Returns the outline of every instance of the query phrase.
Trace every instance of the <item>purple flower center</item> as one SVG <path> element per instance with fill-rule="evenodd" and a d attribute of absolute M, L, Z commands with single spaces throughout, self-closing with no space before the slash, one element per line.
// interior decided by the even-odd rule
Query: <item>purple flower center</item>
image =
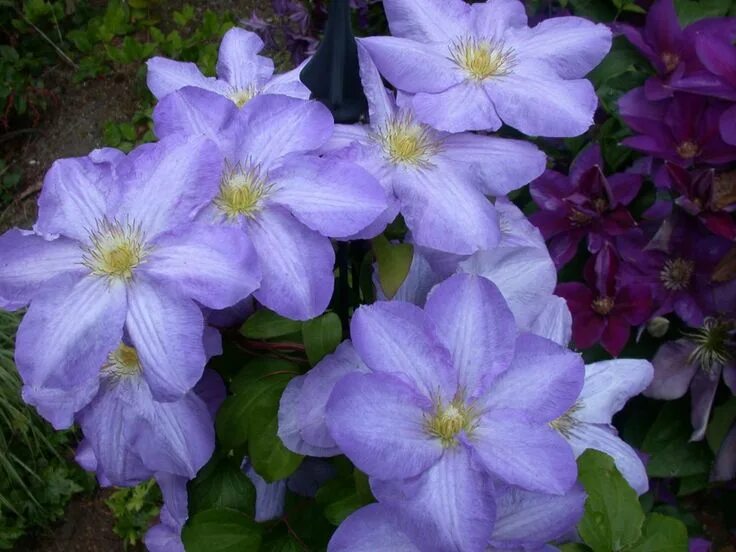
<path fill-rule="evenodd" d="M 676 150 L 679 156 L 684 159 L 692 159 L 700 153 L 700 149 L 697 143 L 690 140 L 686 140 L 677 146 Z"/>
<path fill-rule="evenodd" d="M 679 291 L 688 287 L 692 278 L 694 272 L 695 266 L 694 262 L 680 257 L 672 259 L 668 259 L 664 264 L 660 274 L 660 279 L 666 289 L 673 291 Z"/>
<path fill-rule="evenodd" d="M 593 311 L 600 315 L 605 316 L 611 312 L 614 307 L 615 303 L 613 298 L 605 296 L 602 296 L 597 298 L 591 303 L 591 307 Z"/>
<path fill-rule="evenodd" d="M 512 50 L 505 48 L 502 43 L 494 40 L 481 40 L 473 38 L 467 38 L 453 43 L 450 48 L 451 59 L 473 80 L 480 81 L 493 77 L 507 75 L 510 71 L 513 61 L 513 55 Z"/>
<path fill-rule="evenodd" d="M 90 235 L 90 245 L 86 246 L 83 258 L 83 264 L 89 268 L 93 274 L 114 278 L 129 280 L 132 276 L 135 268 L 143 262 L 148 251 L 140 226 L 129 221 L 124 224 L 117 221 L 109 221 L 105 219 L 97 223 L 97 227 Z"/>

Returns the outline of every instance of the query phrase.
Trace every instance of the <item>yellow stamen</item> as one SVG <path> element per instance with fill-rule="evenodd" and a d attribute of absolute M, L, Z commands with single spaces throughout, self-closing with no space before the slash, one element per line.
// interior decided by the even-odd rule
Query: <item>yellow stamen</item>
<path fill-rule="evenodd" d="M 503 45 L 494 41 L 486 41 L 470 38 L 452 44 L 450 52 L 451 59 L 467 73 L 473 80 L 480 81 L 493 77 L 502 76 L 508 74 L 512 65 L 513 57 L 511 50 L 504 49 Z"/>
<path fill-rule="evenodd" d="M 230 219 L 237 219 L 240 215 L 253 218 L 260 209 L 263 201 L 271 189 L 265 177 L 261 175 L 260 168 L 256 165 L 249 165 L 244 168 L 239 165 L 231 168 L 226 168 L 225 175 L 221 183 L 219 193 L 213 203 Z"/>
<path fill-rule="evenodd" d="M 93 274 L 126 280 L 132 278 L 135 269 L 143 262 L 148 252 L 141 227 L 131 222 L 123 224 L 115 220 L 111 221 L 105 219 L 99 221 L 96 228 L 90 235 L 90 245 L 85 248 L 85 254 L 83 258 L 83 264 L 89 268 Z"/>
<path fill-rule="evenodd" d="M 473 430 L 475 421 L 475 415 L 471 407 L 465 404 L 462 399 L 455 399 L 445 407 L 438 401 L 434 414 L 426 419 L 426 428 L 429 434 L 440 439 L 444 447 L 452 447 L 458 445 L 457 436 L 462 430 L 469 434 Z"/>
<path fill-rule="evenodd" d="M 379 128 L 374 136 L 375 141 L 379 143 L 389 161 L 395 164 L 422 166 L 430 165 L 431 157 L 440 150 L 440 145 L 432 130 L 425 125 L 415 122 L 408 114 L 401 114 L 390 119 Z"/>
<path fill-rule="evenodd" d="M 120 378 L 139 375 L 142 370 L 139 357 L 136 350 L 134 348 L 121 343 L 116 350 L 109 354 L 107 361 L 102 368 L 102 372 L 106 375 L 116 378 Z"/>
<path fill-rule="evenodd" d="M 240 108 L 242 107 L 257 95 L 258 95 L 258 91 L 256 87 L 251 85 L 243 89 L 234 89 L 229 92 L 228 97 L 232 101 Z"/>

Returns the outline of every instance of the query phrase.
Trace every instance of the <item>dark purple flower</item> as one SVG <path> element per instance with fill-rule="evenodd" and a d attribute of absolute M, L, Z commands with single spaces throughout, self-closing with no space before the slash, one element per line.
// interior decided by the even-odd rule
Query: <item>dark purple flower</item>
<path fill-rule="evenodd" d="M 673 400 L 684 396 L 690 388 L 691 394 L 691 422 L 694 430 L 690 440 L 700 440 L 704 438 L 710 413 L 721 376 L 732 392 L 736 394 L 736 321 L 727 319 L 707 318 L 700 330 L 684 333 L 685 337 L 676 341 L 666 343 L 659 349 L 652 362 L 654 367 L 654 378 L 644 394 L 655 399 Z"/>
<path fill-rule="evenodd" d="M 617 280 L 619 262 L 611 246 L 606 246 L 595 258 L 591 258 L 586 265 L 585 272 L 586 283 L 572 282 L 558 285 L 555 293 L 566 299 L 573 317 L 573 340 L 578 348 L 584 349 L 599 342 L 613 356 L 618 356 L 628 341 L 631 327 L 645 322 L 650 313 L 651 301 L 647 287 L 632 282 L 622 286 Z"/>
<path fill-rule="evenodd" d="M 724 172 L 719 173 L 712 169 L 703 169 L 687 170 L 673 163 L 666 163 L 655 178 L 655 182 L 661 186 L 670 188 L 679 194 L 674 203 L 690 215 L 696 217 L 712 232 L 727 239 L 732 240 L 736 237 L 736 222 L 731 214 L 736 208 L 736 196 L 733 191 L 736 174 Z"/>
<path fill-rule="evenodd" d="M 706 316 L 736 308 L 736 292 L 733 281 L 720 284 L 712 282 L 713 271 L 731 247 L 729 241 L 706 231 L 697 225 L 685 220 L 672 218 L 665 220 L 654 238 L 650 241 L 642 234 L 633 233 L 619 240 L 618 250 L 623 262 L 621 269 L 622 283 L 648 286 L 654 303 L 652 316 L 660 316 L 674 312 L 689 325 L 695 327 L 700 326 Z"/>
<path fill-rule="evenodd" d="M 720 129 L 720 121 L 729 106 L 727 102 L 708 97 L 685 93 L 675 93 L 672 98 L 656 101 L 647 100 L 643 86 L 632 90 L 619 99 L 619 112 L 623 120 L 638 134 L 623 140 L 624 145 L 653 156 L 685 166 L 701 163 L 720 165 L 736 160 L 736 148 L 724 142 Z"/>
<path fill-rule="evenodd" d="M 650 78 L 645 85 L 646 97 L 651 100 L 659 100 L 670 96 L 675 89 L 718 96 L 728 95 L 731 91 L 701 61 L 695 51 L 695 37 L 701 34 L 718 37 L 728 40 L 736 38 L 736 21 L 732 18 L 708 18 L 700 20 L 682 29 L 679 23 L 673 0 L 657 0 L 649 10 L 645 27 L 640 29 L 624 24 L 617 25 L 616 29 L 620 32 L 649 59 L 657 72 L 657 76 Z"/>
<path fill-rule="evenodd" d="M 607 177 L 602 173 L 603 162 L 599 145 L 592 145 L 581 152 L 571 166 L 569 177 L 550 169 L 530 185 L 531 196 L 540 209 L 529 218 L 540 230 L 548 243 L 550 254 L 558 267 L 569 261 L 575 254 L 580 240 L 587 236 L 589 252 L 598 252 L 611 237 L 620 235 L 637 225 L 626 207 L 638 193 L 642 179 L 640 175 L 629 173 L 620 173 Z"/>
<path fill-rule="evenodd" d="M 725 86 L 729 87 L 731 99 L 736 99 L 736 47 L 732 42 L 721 37 L 699 34 L 696 38 L 696 51 L 699 59 L 711 72 L 719 77 Z M 736 145 L 736 105 L 732 105 L 721 117 L 720 124 L 721 135 L 725 142 L 732 145 Z"/>

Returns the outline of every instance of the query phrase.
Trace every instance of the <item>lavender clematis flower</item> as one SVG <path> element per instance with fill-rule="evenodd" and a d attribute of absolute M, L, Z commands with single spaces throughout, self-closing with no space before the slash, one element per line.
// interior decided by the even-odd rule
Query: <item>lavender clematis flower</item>
<path fill-rule="evenodd" d="M 369 103 L 370 125 L 337 125 L 334 136 L 324 148 L 335 155 L 353 160 L 375 175 L 390 195 L 398 200 L 398 206 L 392 205 L 382 218 L 387 222 L 395 217 L 399 208 L 411 232 L 413 242 L 419 246 L 461 255 L 468 255 L 482 249 L 490 249 L 498 243 L 499 237 L 496 211 L 485 195 L 502 195 L 532 180 L 544 170 L 545 155 L 534 146 L 526 142 L 471 134 L 450 134 L 437 131 L 418 121 L 411 109 L 398 109 L 393 96 L 387 92 L 373 62 L 360 43 L 358 47 L 363 85 Z M 371 237 L 381 230 L 373 228 L 358 237 Z"/>
<path fill-rule="evenodd" d="M 572 314 L 572 329 L 574 342 L 578 348 L 585 349 L 599 342 L 614 357 L 620 354 L 630 337 L 630 327 L 640 325 L 648 319 L 651 312 L 652 303 L 649 287 L 632 281 L 622 285 L 617 279 L 619 271 L 619 262 L 611 246 L 607 246 L 595 257 L 589 260 L 585 268 L 585 283 L 576 282 L 564 283 L 557 286 L 556 293 L 565 299 Z"/>
<path fill-rule="evenodd" d="M 221 309 L 242 300 L 258 287 L 260 274 L 254 262 L 256 255 L 247 237 L 233 229 L 191 222 L 195 215 L 217 195 L 222 160 L 214 144 L 206 139 L 175 137 L 141 147 L 116 162 L 95 162 L 94 157 L 56 161 L 47 175 L 39 203 L 39 217 L 32 235 L 12 230 L 0 237 L 0 296 L 15 305 L 31 303 L 17 334 L 16 363 L 24 382 L 23 397 L 58 428 L 69 427 L 73 414 L 94 398 L 99 382 L 99 369 L 124 339 L 135 348 L 146 370 L 141 374 L 154 400 L 173 401 L 185 396 L 200 378 L 205 364 L 204 325 L 200 305 Z"/>
<path fill-rule="evenodd" d="M 580 456 L 586 449 L 595 449 L 612 457 L 618 470 L 636 492 L 641 495 L 648 490 L 648 479 L 644 465 L 635 450 L 617 436 L 616 430 L 611 424 L 612 416 L 624 407 L 626 401 L 644 391 L 653 379 L 653 368 L 649 361 L 638 359 L 616 359 L 586 365 L 583 388 L 575 404 L 564 414 L 550 424 L 571 444 L 576 457 Z"/>
<path fill-rule="evenodd" d="M 619 31 L 648 58 L 657 72 L 657 76 L 649 79 L 644 86 L 647 98 L 655 101 L 671 96 L 674 89 L 700 94 L 704 94 L 736 99 L 736 93 L 732 97 L 727 86 L 723 86 L 717 77 L 696 52 L 696 38 L 702 35 L 727 40 L 736 38 L 736 24 L 732 18 L 704 18 L 682 29 L 679 23 L 673 0 L 657 0 L 649 9 L 645 27 L 641 30 L 625 24 L 618 24 L 615 28 Z"/>
<path fill-rule="evenodd" d="M 180 399 L 172 402 L 159 402 L 152 397 L 150 389 L 142 375 L 146 369 L 134 348 L 121 343 L 102 367 L 100 389 L 93 401 L 76 416 L 86 441 L 96 460 L 94 469 L 102 481 L 115 485 L 134 485 L 160 472 L 164 472 L 191 479 L 208 460 L 214 448 L 213 412 L 208 407 L 206 392 L 215 387 L 223 388 L 216 373 L 207 373 L 203 386 L 189 392 Z"/>
<path fill-rule="evenodd" d="M 382 481 L 393 487 L 391 494 L 401 494 L 422 511 L 423 522 L 436 528 L 441 543 L 452 549 L 483 550 L 490 537 L 495 516 L 491 477 L 532 490 L 564 494 L 576 480 L 576 469 L 570 449 L 548 424 L 572 406 L 582 385 L 583 367 L 580 357 L 543 338 L 527 334 L 516 335 L 513 318 L 497 288 L 484 278 L 459 273 L 433 289 L 424 310 L 403 302 L 380 303 L 357 310 L 351 325 L 352 344 L 369 371 L 348 367 L 331 392 L 326 407 L 326 426 L 338 449 L 370 476 L 373 487 Z M 445 515 L 449 504 L 452 511 L 473 513 L 459 517 Z"/>
<path fill-rule="evenodd" d="M 374 222 L 387 208 L 386 193 L 368 172 L 348 160 L 319 158 L 314 152 L 332 136 L 334 124 L 331 114 L 321 103 L 274 95 L 258 96 L 238 111 L 230 102 L 208 91 L 187 88 L 168 95 L 153 111 L 158 136 L 181 135 L 210 137 L 217 142 L 225 158 L 225 169 L 219 181 L 219 190 L 211 203 L 200 215 L 200 219 L 242 232 L 252 240 L 263 275 L 261 286 L 253 295 L 262 304 L 284 316 L 296 319 L 309 319 L 321 314 L 326 308 L 332 295 L 333 283 L 334 250 L 329 238 L 345 239 Z"/>
<path fill-rule="evenodd" d="M 642 87 L 632 90 L 619 99 L 619 109 L 621 117 L 638 135 L 626 138 L 622 141 L 624 145 L 653 156 L 685 166 L 702 163 L 720 165 L 736 160 L 736 149 L 723 141 L 720 129 L 720 122 L 730 104 L 702 96 L 680 92 L 674 94 L 671 98 L 655 102 L 647 99 Z"/>
<path fill-rule="evenodd" d="M 460 0 L 384 0 L 384 7 L 393 37 L 367 37 L 360 41 L 369 51 L 380 71 L 398 90 L 414 95 L 409 101 L 419 120 L 441 130 L 452 132 L 471 130 L 497 130 L 504 122 L 528 135 L 565 137 L 583 134 L 592 123 L 597 101 L 593 86 L 582 78 L 599 63 L 611 47 L 611 34 L 608 28 L 577 17 L 559 17 L 546 20 L 532 28 L 528 27 L 524 4 L 516 0 L 496 0 L 470 5 Z"/>
<path fill-rule="evenodd" d="M 155 476 L 163 495 L 164 503 L 160 513 L 160 523 L 152 527 L 147 531 L 144 541 L 149 552 L 184 552 L 185 548 L 181 539 L 181 531 L 188 518 L 188 508 L 187 479 L 169 474 L 163 473 Z"/>
<path fill-rule="evenodd" d="M 282 75 L 273 77 L 274 67 L 273 61 L 269 58 L 257 55 L 265 45 L 257 34 L 238 28 L 233 28 L 224 35 L 220 46 L 217 67 L 218 78 L 204 76 L 194 63 L 176 61 L 161 57 L 150 58 L 147 63 L 148 68 L 147 85 L 155 97 L 160 100 L 169 94 L 186 86 L 190 86 L 210 91 L 229 99 L 240 108 L 258 94 L 280 94 L 305 99 L 310 97 L 310 90 L 299 81 L 300 67 Z"/>
<path fill-rule="evenodd" d="M 607 241 L 633 228 L 636 223 L 626 207 L 636 196 L 641 186 L 642 176 L 629 173 L 620 173 L 605 177 L 602 171 L 603 163 L 600 146 L 594 144 L 582 151 L 572 163 L 569 176 L 550 170 L 529 185 L 533 200 L 541 208 L 529 218 L 540 230 L 549 243 L 550 254 L 559 268 L 575 256 L 580 240 L 587 236 L 588 250 L 596 254 Z"/>
<path fill-rule="evenodd" d="M 733 320 L 710 318 L 706 318 L 702 328 L 696 331 L 685 333 L 686 337 L 675 341 L 666 343 L 660 347 L 653 360 L 654 370 L 654 379 L 644 393 L 647 396 L 658 399 L 672 400 L 682 397 L 690 388 L 691 394 L 691 422 L 694 430 L 690 440 L 700 440 L 704 438 L 711 410 L 721 375 L 732 393 L 736 394 L 736 324 Z"/>
<path fill-rule="evenodd" d="M 497 501 L 498 509 L 494 530 L 486 550 L 490 552 L 501 550 L 523 550 L 527 551 L 552 550 L 544 545 L 571 531 L 582 516 L 586 494 L 577 486 L 563 496 L 545 495 L 509 487 L 499 492 Z M 427 552 L 449 550 L 435 540 L 432 529 L 416 525 L 406 510 L 397 506 L 379 503 L 366 506 L 355 512 L 342 523 L 333 536 L 328 546 L 328 552 L 359 552 L 379 549 L 403 552 Z"/>
<path fill-rule="evenodd" d="M 334 476 L 334 468 L 326 461 L 315 458 L 305 458 L 296 471 L 286 479 L 269 483 L 262 478 L 254 469 L 247 458 L 244 458 L 241 468 L 253 484 L 256 490 L 255 521 L 262 522 L 280 518 L 283 514 L 287 488 L 296 494 L 307 497 L 314 497 L 319 487 Z"/>

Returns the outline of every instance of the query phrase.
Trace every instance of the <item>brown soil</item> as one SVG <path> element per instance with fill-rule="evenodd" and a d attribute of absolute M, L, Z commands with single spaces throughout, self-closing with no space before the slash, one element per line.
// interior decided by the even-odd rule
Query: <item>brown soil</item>
<path fill-rule="evenodd" d="M 105 503 L 112 491 L 108 489 L 95 492 L 92 496 L 77 498 L 70 503 L 64 521 L 58 526 L 49 529 L 46 534 L 25 538 L 14 547 L 14 552 L 116 552 L 121 551 L 134 552 L 146 550 L 142 544 L 134 547 L 129 546 L 125 548 L 121 539 L 113 532 L 112 528 L 115 520 L 112 513 Z"/>

